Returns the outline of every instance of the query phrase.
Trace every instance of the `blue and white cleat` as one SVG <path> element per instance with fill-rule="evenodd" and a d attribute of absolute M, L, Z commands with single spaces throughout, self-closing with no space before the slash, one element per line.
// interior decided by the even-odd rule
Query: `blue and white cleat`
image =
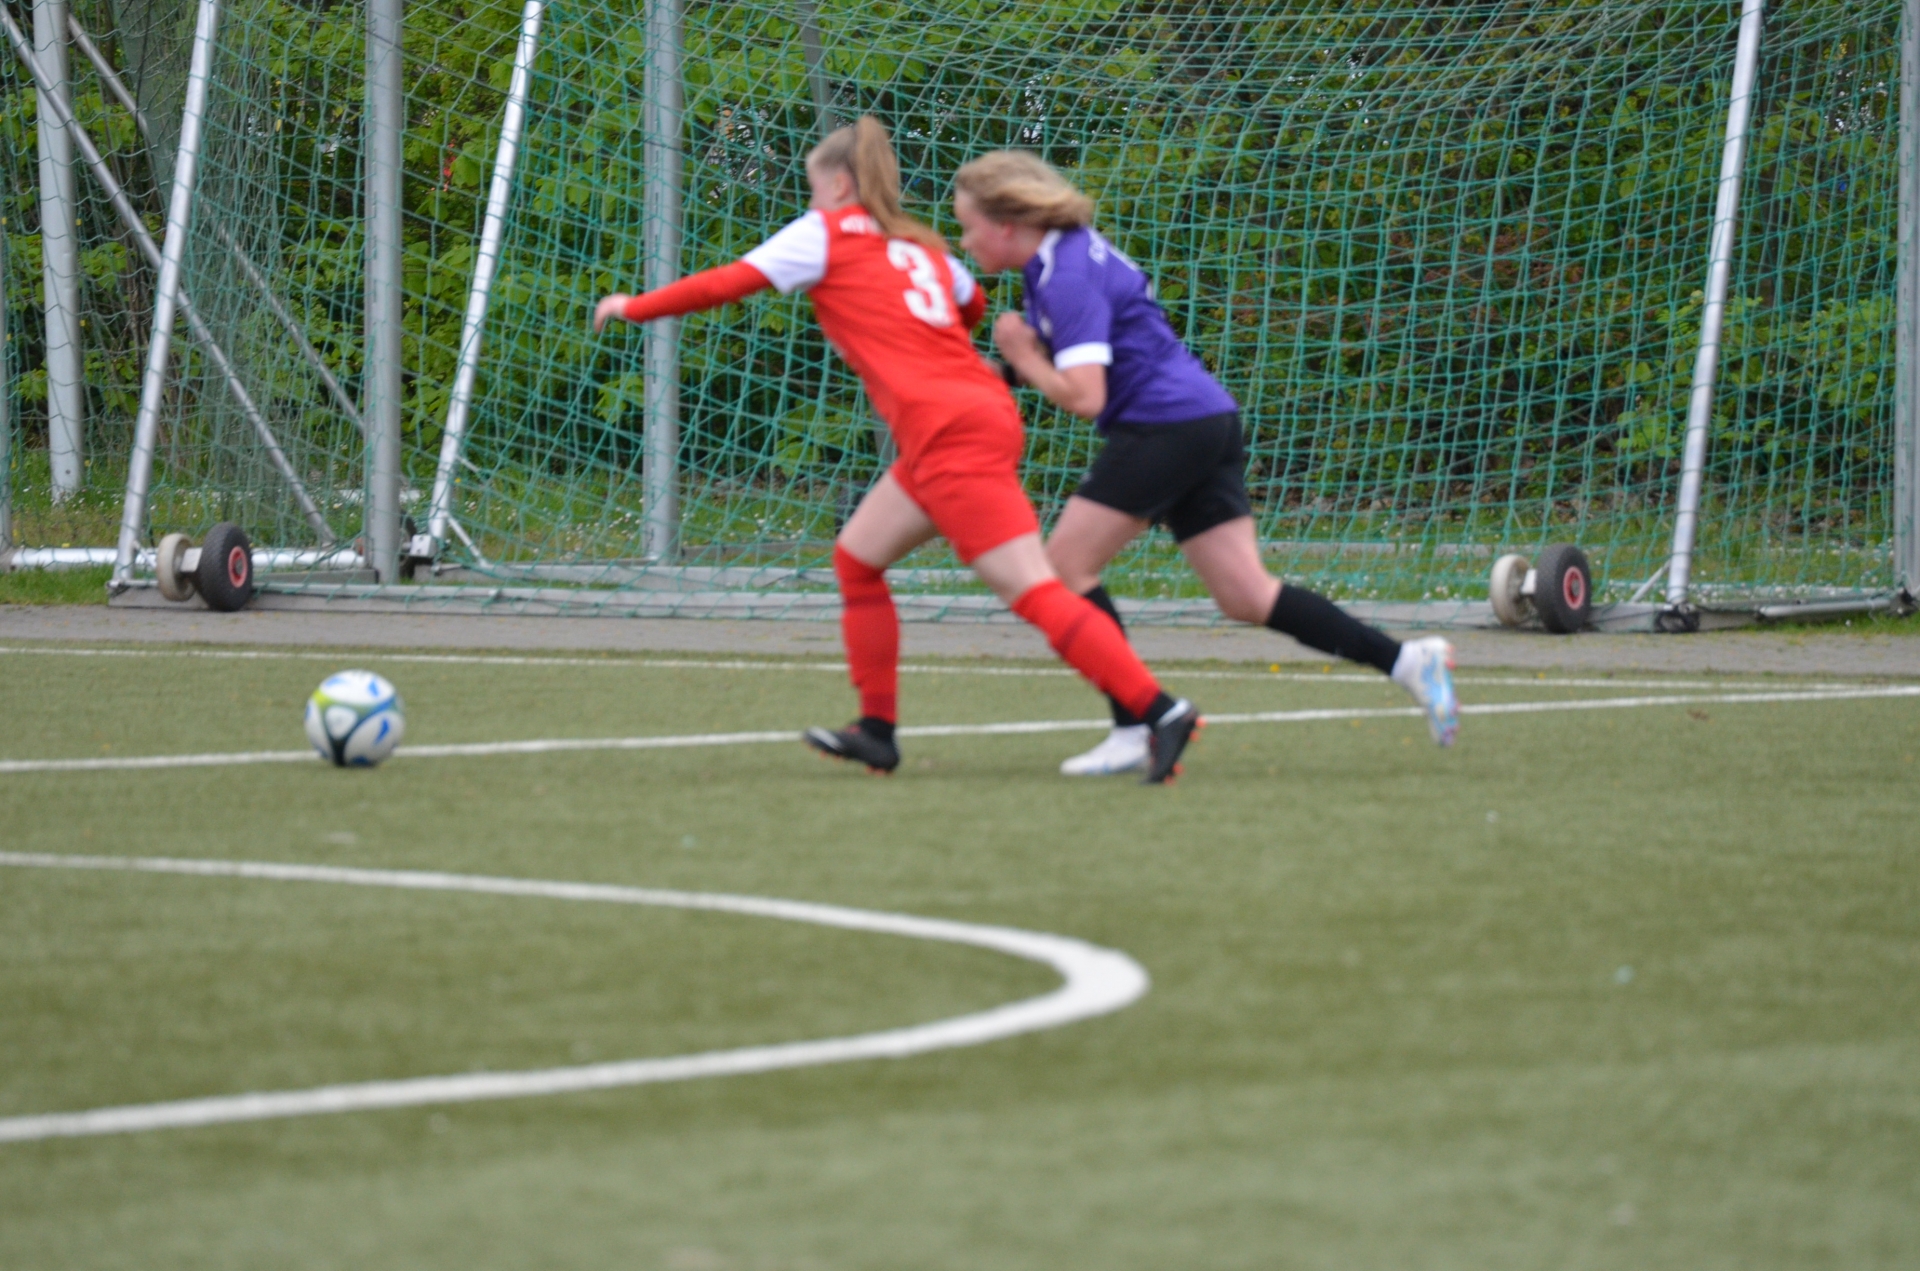
<path fill-rule="evenodd" d="M 1145 769 L 1150 759 L 1150 727 L 1142 724 L 1135 726 L 1115 725 L 1107 737 L 1092 749 L 1063 761 L 1059 769 L 1064 776 L 1100 776 L 1121 774 Z"/>
<path fill-rule="evenodd" d="M 1390 677 L 1409 692 L 1425 713 L 1433 740 L 1441 747 L 1451 746 L 1458 736 L 1458 705 L 1453 680 L 1454 652 L 1450 642 L 1436 636 L 1405 642 Z"/>

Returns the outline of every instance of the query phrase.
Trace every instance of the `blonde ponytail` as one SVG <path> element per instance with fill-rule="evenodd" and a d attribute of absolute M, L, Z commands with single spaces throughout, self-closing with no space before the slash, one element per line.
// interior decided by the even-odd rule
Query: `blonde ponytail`
<path fill-rule="evenodd" d="M 869 115 L 860 117 L 853 125 L 835 130 L 807 155 L 807 166 L 840 167 L 851 174 L 860 203 L 888 237 L 910 239 L 934 251 L 947 252 L 947 245 L 939 233 L 902 210 L 899 166 L 886 129 L 878 120 Z"/>
<path fill-rule="evenodd" d="M 1092 224 L 1094 202 L 1037 155 L 1025 151 L 1003 150 L 988 153 L 962 166 L 955 175 L 955 190 L 967 194 L 984 215 L 994 221 L 1047 229 L 1070 229 Z"/>

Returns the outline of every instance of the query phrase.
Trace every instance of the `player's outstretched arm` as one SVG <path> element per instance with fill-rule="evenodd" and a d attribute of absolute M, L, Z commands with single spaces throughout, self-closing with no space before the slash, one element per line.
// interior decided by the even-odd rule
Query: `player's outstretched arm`
<path fill-rule="evenodd" d="M 599 333 L 610 320 L 617 318 L 635 324 L 714 308 L 744 298 L 774 285 L 761 270 L 744 259 L 725 266 L 696 273 L 650 292 L 635 296 L 619 293 L 608 295 L 597 304 L 593 317 L 593 329 Z"/>

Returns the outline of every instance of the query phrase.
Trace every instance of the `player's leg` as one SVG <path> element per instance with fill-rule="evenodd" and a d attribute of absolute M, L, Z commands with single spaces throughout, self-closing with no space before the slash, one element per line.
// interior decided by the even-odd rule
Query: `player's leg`
<path fill-rule="evenodd" d="M 1103 691 L 1150 722 L 1152 756 L 1145 780 L 1157 784 L 1175 774 L 1179 755 L 1201 723 L 1193 704 L 1168 697 L 1131 649 L 1120 630 L 1090 602 L 1065 588 L 1049 563 L 1040 539 L 1038 519 L 1018 479 L 1024 440 L 1019 418 L 1009 402 L 1006 412 L 991 411 L 953 421 L 912 458 L 910 493 L 958 554 L 1016 614 L 1042 630 L 1054 651 Z"/>
<path fill-rule="evenodd" d="M 1457 735 L 1458 719 L 1451 674 L 1452 647 L 1437 636 L 1402 644 L 1376 628 L 1360 622 L 1318 594 L 1297 586 L 1284 586 L 1268 572 L 1261 558 L 1244 479 L 1246 456 L 1243 430 L 1236 414 L 1201 422 L 1213 428 L 1214 459 L 1210 470 L 1166 510 L 1164 522 L 1226 616 L 1279 631 L 1314 649 L 1378 668 L 1408 690 L 1423 707 L 1435 742 L 1450 746 Z"/>
<path fill-rule="evenodd" d="M 1088 599 L 1124 631 L 1119 611 L 1100 579 L 1106 564 L 1152 524 L 1149 520 L 1079 495 L 1070 498 L 1045 543 L 1049 560 L 1068 589 Z M 1144 722 L 1116 698 L 1108 698 L 1114 724 L 1107 737 L 1091 749 L 1061 762 L 1063 775 L 1110 775 L 1144 768 L 1148 761 L 1148 729 Z"/>
<path fill-rule="evenodd" d="M 1134 539 L 1151 527 L 1147 520 L 1076 495 L 1069 498 L 1045 545 L 1046 555 L 1056 574 L 1069 588 L 1082 595 L 1100 586 L 1100 575 L 1108 563 Z"/>
<path fill-rule="evenodd" d="M 1209 480 L 1224 442 L 1223 420 L 1217 417 L 1169 423 L 1110 425 L 1106 440 L 1049 541 L 1049 552 L 1068 585 L 1101 608 L 1117 626 L 1124 628 L 1116 606 L 1097 575 L 1127 541 L 1163 518 L 1189 490 Z M 1068 775 L 1108 775 L 1145 764 L 1149 740 L 1140 720 L 1118 702 L 1111 702 L 1115 725 L 1097 747 L 1063 761 L 1061 771 Z"/>
<path fill-rule="evenodd" d="M 1267 626 L 1321 652 L 1374 667 L 1405 687 L 1424 708 L 1436 743 L 1450 746 L 1457 733 L 1457 708 L 1451 679 L 1452 647 L 1437 636 L 1403 643 L 1353 617 L 1319 594 L 1294 584 L 1284 585 L 1267 571 L 1259 554 L 1253 518 L 1243 515 L 1181 540 L 1181 549 L 1225 616 L 1238 621 Z"/>
<path fill-rule="evenodd" d="M 1024 436 L 1016 413 L 986 413 L 949 427 L 912 464 L 913 494 L 959 556 L 1019 616 L 1042 630 L 1057 653 L 1103 690 L 1137 713 L 1165 710 L 1157 683 L 1130 648 L 1119 631 L 1092 603 L 1066 589 L 1052 566 L 1040 541 L 1038 518 L 1018 479 Z"/>
<path fill-rule="evenodd" d="M 1067 588 L 1052 568 L 1035 525 L 979 553 L 959 549 L 979 577 L 1021 618 L 1043 631 L 1054 651 L 1100 689 L 1143 718 L 1157 718 L 1171 702 L 1125 640 L 1123 633 L 1090 602 Z M 992 497 L 1000 492 L 980 489 L 988 483 L 976 482 L 972 506 L 1004 501 Z M 999 538 L 993 530 L 975 531 L 982 538 Z M 1024 492 L 1015 487 L 1011 490 L 1025 502 Z M 1016 526 L 1026 517 L 1008 517 Z"/>
<path fill-rule="evenodd" d="M 891 771 L 900 761 L 896 743 L 899 625 L 884 570 L 937 533 L 933 523 L 891 472 L 869 491 L 836 540 L 834 567 L 842 598 L 841 624 L 850 677 L 860 699 L 860 718 L 843 730 L 811 728 L 803 735 L 808 744 L 828 755 L 863 762 L 876 771 Z"/>
<path fill-rule="evenodd" d="M 1168 695 L 1134 652 L 1121 629 L 1088 600 L 1068 589 L 1053 571 L 1036 530 L 1011 539 L 971 559 L 976 574 L 1022 618 L 1042 631 L 1057 654 L 1099 689 L 1147 723 L 1150 755 L 1145 779 L 1153 784 L 1173 776 L 1181 752 L 1202 721 L 1192 703 Z"/>
<path fill-rule="evenodd" d="M 1288 635 L 1311 648 L 1391 673 L 1402 646 L 1379 629 L 1358 621 L 1321 596 L 1297 585 L 1285 585 L 1268 571 L 1259 554 L 1253 518 L 1243 515 L 1181 540 L 1180 549 L 1224 615 L 1235 621 L 1264 626 Z"/>

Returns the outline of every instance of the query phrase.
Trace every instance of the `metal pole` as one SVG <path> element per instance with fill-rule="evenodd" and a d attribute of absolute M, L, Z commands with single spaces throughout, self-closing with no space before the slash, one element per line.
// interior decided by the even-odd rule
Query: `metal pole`
<path fill-rule="evenodd" d="M 1893 574 L 1896 587 L 1909 598 L 1920 594 L 1920 241 L 1915 241 L 1920 232 L 1920 0 L 1905 0 L 1901 28 L 1900 112 L 1899 135 L 1898 266 L 1895 411 L 1894 544 Z"/>
<path fill-rule="evenodd" d="M 210 227 L 215 236 L 232 256 L 339 407 L 354 425 L 364 433 L 364 426 L 356 406 L 268 281 L 223 224 L 216 222 Z M 93 65 L 101 80 L 132 117 L 143 140 L 151 150 L 158 147 L 149 122 L 134 96 L 76 18 L 68 14 L 68 28 L 74 42 Z"/>
<path fill-rule="evenodd" d="M 405 110 L 401 45 L 404 0 L 367 0 L 365 153 L 366 175 L 365 393 L 363 414 L 367 427 L 367 482 L 366 553 L 379 583 L 397 582 L 401 557 L 400 480 L 403 373 L 403 296 L 401 138 Z"/>
<path fill-rule="evenodd" d="M 832 95 L 824 70 L 823 44 L 820 32 L 816 0 L 795 0 L 804 58 L 816 111 L 817 126 L 823 138 L 839 126 L 832 102 Z"/>
<path fill-rule="evenodd" d="M 53 498 L 61 502 L 79 490 L 82 480 L 84 365 L 79 308 L 79 257 L 77 235 L 77 197 L 70 138 L 44 103 L 38 113 L 39 194 L 43 264 L 47 401 Z M 63 104 L 71 100 L 66 41 L 66 0 L 33 0 L 34 52 L 50 81 L 39 92 L 57 96 Z"/>
<path fill-rule="evenodd" d="M 1668 608 L 1678 610 L 1687 604 L 1717 368 L 1730 275 L 1742 172 L 1763 27 L 1764 0 L 1743 0 L 1720 176 L 1710 240 L 1708 278 L 1699 349 L 1692 381 L 1682 472 L 1666 597 Z"/>
<path fill-rule="evenodd" d="M 12 524 L 12 431 L 13 427 L 11 353 L 8 341 L 8 314 L 6 292 L 8 262 L 7 253 L 7 221 L 0 216 L 0 572 L 7 568 L 13 543 Z"/>
<path fill-rule="evenodd" d="M 646 17 L 647 66 L 644 79 L 645 193 L 645 288 L 652 291 L 678 278 L 681 222 L 681 0 L 647 0 Z M 643 421 L 646 445 L 643 478 L 646 556 L 661 563 L 673 560 L 678 552 L 679 524 L 677 477 L 678 455 L 678 319 L 661 319 L 645 326 Z"/>
<path fill-rule="evenodd" d="M 453 489 L 469 418 L 493 282 L 498 268 L 520 141 L 524 130 L 532 66 L 536 55 L 544 0 L 527 0 L 485 209 L 482 232 L 463 323 L 456 374 L 446 416 L 441 448 L 429 505 L 427 541 L 410 543 L 407 554 L 418 559 L 436 556 L 447 535 Z"/>
<path fill-rule="evenodd" d="M 193 336 L 224 379 L 234 399 L 253 426 L 275 468 L 290 487 L 303 514 L 323 544 L 334 542 L 331 530 L 294 471 L 278 441 L 240 379 L 235 368 L 192 303 L 188 290 L 182 282 L 177 289 L 177 305 Z M 49 94 L 46 100 L 151 269 L 158 275 L 164 270 L 163 254 L 88 135 L 61 100 Z M 20 59 L 38 86 L 45 75 L 10 14 L 0 7 L 0 22 Z M 134 469 L 130 466 L 128 497 L 134 498 Z M 135 460 L 139 458 L 138 438 L 142 424 L 137 416 Z M 138 496 L 143 510 L 146 493 L 144 479 Z M 148 407 L 143 383 L 142 416 Z M 158 400 L 153 406 L 157 419 Z"/>
<path fill-rule="evenodd" d="M 146 507 L 176 307 L 179 300 L 215 38 L 219 14 L 219 0 L 200 0 L 190 62 L 180 138 L 174 166 L 152 328 L 137 418 L 112 585 L 122 590 L 129 581 L 137 547 L 145 527 Z"/>

